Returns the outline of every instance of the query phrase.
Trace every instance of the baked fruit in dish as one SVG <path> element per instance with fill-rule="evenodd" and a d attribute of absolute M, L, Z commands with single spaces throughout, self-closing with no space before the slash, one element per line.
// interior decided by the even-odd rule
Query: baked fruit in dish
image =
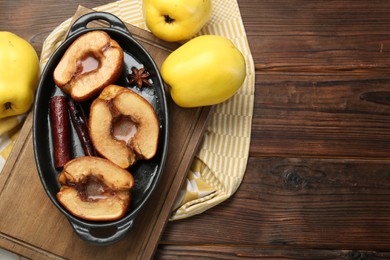
<path fill-rule="evenodd" d="M 97 30 L 87 33 L 77 38 L 69 47 L 64 54 L 54 71 L 53 76 L 55 84 L 66 93 L 70 94 L 73 99 L 77 101 L 83 101 L 94 97 L 98 95 L 104 87 L 115 82 L 121 74 L 124 61 L 124 57 L 123 50 L 117 42 L 111 38 L 106 32 Z"/>
<path fill-rule="evenodd" d="M 93 101 L 90 108 L 89 125 L 90 138 L 96 151 L 101 155 L 123 168 L 127 168 L 134 164 L 138 159 L 151 159 L 156 154 L 160 130 L 159 122 L 155 111 L 151 104 L 143 97 L 130 89 L 116 85 L 109 85 L 101 92 L 100 96 Z"/>
<path fill-rule="evenodd" d="M 64 167 L 58 178 L 61 188 L 57 195 L 58 201 L 71 213 L 75 216 L 84 219 L 94 221 L 108 221 L 120 219 L 127 211 L 131 200 L 131 191 L 134 185 L 134 180 L 132 175 L 126 170 L 105 159 L 91 156 L 82 156 L 74 159 L 68 162 Z"/>

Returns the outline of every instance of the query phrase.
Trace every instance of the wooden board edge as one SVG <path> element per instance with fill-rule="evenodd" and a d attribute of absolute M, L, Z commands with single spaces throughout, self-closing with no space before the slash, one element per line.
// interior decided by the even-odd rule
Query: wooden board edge
<path fill-rule="evenodd" d="M 1 232 L 0 233 L 0 248 L 4 248 L 13 252 L 14 252 L 19 255 L 25 257 L 29 259 L 50 260 L 57 259 L 59 260 L 66 259 L 59 256 L 37 247 L 26 243 L 15 238 L 9 236 Z"/>
<path fill-rule="evenodd" d="M 33 113 L 34 112 L 30 111 L 25 120 L 21 129 L 20 130 L 19 135 L 16 141 L 15 142 L 10 154 L 6 161 L 5 165 L 0 173 L 0 196 L 9 178 L 11 176 L 12 170 L 18 159 L 19 155 L 21 151 L 25 145 L 28 137 L 31 132 L 32 128 L 33 120 Z"/>

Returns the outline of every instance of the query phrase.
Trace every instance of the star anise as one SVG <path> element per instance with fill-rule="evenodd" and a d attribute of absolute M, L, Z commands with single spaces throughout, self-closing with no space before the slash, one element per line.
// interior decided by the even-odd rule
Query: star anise
<path fill-rule="evenodd" d="M 145 68 L 138 69 L 134 67 L 131 68 L 132 72 L 132 73 L 127 75 L 128 81 L 129 79 L 129 85 L 134 84 L 138 86 L 138 88 L 142 88 L 142 87 L 144 84 L 150 87 L 152 86 L 148 79 L 150 75 L 149 73 L 145 71 Z"/>

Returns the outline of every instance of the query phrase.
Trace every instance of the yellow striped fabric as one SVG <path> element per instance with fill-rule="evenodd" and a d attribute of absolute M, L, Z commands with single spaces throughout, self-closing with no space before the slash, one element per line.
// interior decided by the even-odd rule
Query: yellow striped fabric
<path fill-rule="evenodd" d="M 222 35 L 230 39 L 244 55 L 247 67 L 247 77 L 238 93 L 224 103 L 216 105 L 199 149 L 188 172 L 187 179 L 173 209 L 171 220 L 182 219 L 198 214 L 222 202 L 234 194 L 242 181 L 246 168 L 249 153 L 250 139 L 253 110 L 255 77 L 253 60 L 247 40 L 238 5 L 236 0 L 212 0 L 212 15 L 208 22 L 196 36 L 206 34 Z M 97 11 L 106 11 L 114 14 L 125 22 L 147 30 L 142 13 L 142 1 L 127 0 L 114 2 L 94 8 Z M 69 18 L 53 30 L 44 43 L 41 56 L 41 68 L 43 68 L 54 50 L 59 46 L 70 24 L 71 19 Z"/>
<path fill-rule="evenodd" d="M 20 116 L 14 116 L 0 119 L 0 173 L 3 168 L 8 157 L 11 151 L 17 136 L 18 136 L 19 131 L 25 118 L 25 114 Z"/>

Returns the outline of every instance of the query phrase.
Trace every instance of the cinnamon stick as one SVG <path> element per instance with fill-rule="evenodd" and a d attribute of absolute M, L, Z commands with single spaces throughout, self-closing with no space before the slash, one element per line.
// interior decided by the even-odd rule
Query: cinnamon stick
<path fill-rule="evenodd" d="M 96 154 L 92 143 L 89 136 L 88 123 L 88 122 L 83 109 L 79 103 L 72 100 L 68 101 L 69 112 L 72 122 L 75 128 L 80 141 L 82 145 L 84 151 L 87 156 L 93 156 Z"/>
<path fill-rule="evenodd" d="M 53 96 L 50 100 L 50 111 L 52 123 L 52 130 L 54 145 L 54 155 L 55 163 L 56 167 L 63 167 L 67 162 L 71 160 L 70 130 L 70 125 L 68 113 L 68 108 L 66 98 L 62 96 Z"/>

